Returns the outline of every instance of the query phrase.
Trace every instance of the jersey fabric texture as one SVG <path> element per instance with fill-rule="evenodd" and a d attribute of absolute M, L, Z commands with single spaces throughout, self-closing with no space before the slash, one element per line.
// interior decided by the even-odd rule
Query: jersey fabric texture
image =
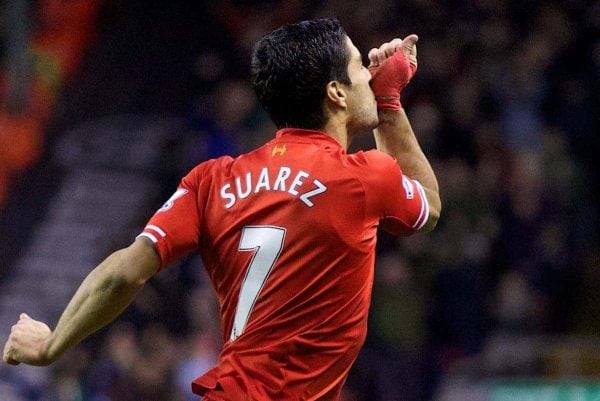
<path fill-rule="evenodd" d="M 423 226 L 428 219 L 429 209 L 423 188 L 418 182 L 405 176 L 394 158 L 376 150 L 347 154 L 337 141 L 325 133 L 309 130 L 281 129 L 274 139 L 257 149 L 236 158 L 224 157 L 203 162 L 184 177 L 176 192 L 153 217 L 140 235 L 153 241 L 163 268 L 190 252 L 199 252 L 219 300 L 224 344 L 217 366 L 192 382 L 193 391 L 209 400 L 337 400 L 350 369 L 365 339 L 373 279 L 377 229 L 379 225 L 396 235 L 408 235 Z"/>

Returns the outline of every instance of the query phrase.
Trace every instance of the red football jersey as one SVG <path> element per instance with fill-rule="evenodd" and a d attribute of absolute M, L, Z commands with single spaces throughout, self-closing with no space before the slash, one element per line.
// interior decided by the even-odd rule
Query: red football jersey
<path fill-rule="evenodd" d="M 399 235 L 407 235 L 422 227 L 428 219 L 429 209 L 423 189 L 419 183 L 403 175 L 394 158 L 376 150 L 347 154 L 335 139 L 319 131 L 284 129 L 277 132 L 276 138 L 257 149 L 236 158 L 224 157 L 207 161 L 194 168 L 182 181 L 176 192 L 151 219 L 141 235 L 151 239 L 155 244 L 163 268 L 192 250 L 200 253 L 220 303 L 224 347 L 216 367 L 194 381 L 193 391 L 212 400 L 336 400 L 365 338 L 373 278 L 377 227 L 382 223 L 386 230 Z"/>

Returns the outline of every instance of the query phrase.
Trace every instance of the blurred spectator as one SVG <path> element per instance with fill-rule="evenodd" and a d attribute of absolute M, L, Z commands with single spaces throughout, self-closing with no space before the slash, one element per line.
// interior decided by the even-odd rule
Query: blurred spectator
<path fill-rule="evenodd" d="M 180 362 L 177 371 L 177 384 L 180 393 L 184 395 L 184 401 L 196 401 L 198 396 L 192 393 L 191 388 L 192 381 L 203 374 L 214 366 L 218 359 L 218 355 L 217 351 L 219 343 L 210 332 L 200 332 L 191 339 L 185 348 L 193 350 L 189 353 Z"/>

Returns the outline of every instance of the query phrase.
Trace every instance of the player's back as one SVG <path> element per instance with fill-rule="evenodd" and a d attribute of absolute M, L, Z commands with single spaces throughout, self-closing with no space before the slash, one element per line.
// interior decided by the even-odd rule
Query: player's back
<path fill-rule="evenodd" d="M 275 394 L 289 392 L 296 397 L 309 390 L 310 385 L 301 393 L 292 393 L 303 386 L 291 387 L 289 381 L 300 381 L 304 384 L 342 380 L 364 340 L 373 273 L 372 268 L 378 216 L 367 216 L 365 193 L 357 173 L 360 168 L 352 156 L 348 156 L 334 139 L 324 134 L 308 131 L 282 130 L 277 138 L 258 149 L 235 159 L 225 158 L 214 160 L 206 166 L 199 192 L 208 196 L 202 201 L 206 209 L 201 230 L 201 253 L 220 300 L 226 344 L 221 358 L 238 360 L 248 379 L 247 386 L 253 386 L 252 378 L 263 376 L 265 371 L 272 373 L 271 383 L 260 383 Z M 314 391 L 320 391 L 323 385 L 315 384 Z"/>

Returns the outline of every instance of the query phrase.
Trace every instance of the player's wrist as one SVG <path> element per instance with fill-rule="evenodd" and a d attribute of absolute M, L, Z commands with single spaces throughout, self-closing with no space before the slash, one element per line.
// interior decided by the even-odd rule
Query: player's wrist
<path fill-rule="evenodd" d="M 386 126 L 390 126 L 394 127 L 398 125 L 402 116 L 404 109 L 400 108 L 402 109 L 397 110 L 393 109 L 379 109 L 378 112 L 379 128 L 382 128 Z"/>
<path fill-rule="evenodd" d="M 402 109 L 402 105 L 400 99 L 400 95 L 396 96 L 375 96 L 376 101 L 378 110 L 387 110 L 398 111 Z"/>
<path fill-rule="evenodd" d="M 400 97 L 401 99 L 401 88 L 389 80 L 384 76 L 374 74 L 375 76 L 372 81 L 371 85 L 377 104 L 377 108 L 380 110 L 400 110 L 402 107 Z"/>
<path fill-rule="evenodd" d="M 52 363 L 57 360 L 60 354 L 56 348 L 54 341 L 54 337 L 52 332 L 42 343 L 39 352 L 39 359 L 40 365 L 48 365 Z"/>

